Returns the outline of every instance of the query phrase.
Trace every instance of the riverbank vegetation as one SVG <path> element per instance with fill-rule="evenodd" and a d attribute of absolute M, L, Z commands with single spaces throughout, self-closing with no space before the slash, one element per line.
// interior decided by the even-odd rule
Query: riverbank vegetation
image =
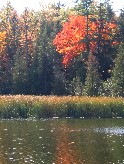
<path fill-rule="evenodd" d="M 74 96 L 31 96 L 17 95 L 15 96 L 0 96 L 0 118 L 6 119 L 17 118 L 57 118 L 55 117 L 64 118 L 68 117 L 77 118 L 117 118 L 119 117 L 124 118 L 124 98 L 118 98 L 98 97 L 94 97 Z"/>

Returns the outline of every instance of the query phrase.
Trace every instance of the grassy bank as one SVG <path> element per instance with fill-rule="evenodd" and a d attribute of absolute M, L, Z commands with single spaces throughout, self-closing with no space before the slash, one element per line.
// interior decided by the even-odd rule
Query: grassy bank
<path fill-rule="evenodd" d="M 27 118 L 31 117 L 40 118 L 47 118 L 58 117 L 62 118 L 64 117 L 68 117 L 81 118 L 79 117 L 88 118 L 107 118 L 120 117 L 124 118 L 124 98 L 118 98 L 98 97 L 90 97 L 92 98 L 87 97 L 65 96 L 61 97 L 53 96 L 31 96 L 17 95 L 15 96 L 0 96 L 0 118 Z"/>

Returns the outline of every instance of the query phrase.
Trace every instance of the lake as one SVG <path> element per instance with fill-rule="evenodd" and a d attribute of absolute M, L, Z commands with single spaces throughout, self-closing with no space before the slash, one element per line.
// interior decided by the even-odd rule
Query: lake
<path fill-rule="evenodd" d="M 73 119 L 69 118 L 63 119 L 59 119 L 45 119 L 37 120 L 33 119 L 21 120 L 0 120 L 0 164 L 43 164 L 41 163 L 48 164 L 108 164 L 120 164 L 124 163 L 124 119 Z"/>

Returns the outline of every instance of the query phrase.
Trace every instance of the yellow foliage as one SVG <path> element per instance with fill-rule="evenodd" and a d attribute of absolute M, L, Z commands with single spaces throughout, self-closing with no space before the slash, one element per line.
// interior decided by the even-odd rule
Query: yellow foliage
<path fill-rule="evenodd" d="M 0 32 L 0 52 L 1 52 L 5 49 L 6 41 L 6 32 L 4 31 L 2 32 Z"/>

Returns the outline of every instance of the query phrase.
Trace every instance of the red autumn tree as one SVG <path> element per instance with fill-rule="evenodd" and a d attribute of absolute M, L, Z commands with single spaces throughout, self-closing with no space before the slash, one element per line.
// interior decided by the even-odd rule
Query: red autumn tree
<path fill-rule="evenodd" d="M 89 21 L 87 22 L 87 20 L 85 16 L 81 16 L 77 15 L 78 16 L 71 16 L 69 17 L 69 21 L 64 23 L 63 25 L 63 29 L 57 34 L 53 42 L 53 45 L 55 45 L 58 52 L 63 55 L 63 63 L 66 67 L 70 61 L 75 57 L 81 54 L 81 52 L 83 52 L 87 50 L 87 45 L 88 43 L 89 51 L 93 52 L 98 45 L 97 45 L 100 35 L 101 40 L 104 40 L 104 42 L 108 40 L 113 35 L 111 34 L 115 31 L 116 25 L 114 22 L 102 22 L 97 20 L 93 21 Z M 103 28 L 102 26 L 101 28 L 101 24 L 104 24 Z M 100 41 L 99 41 L 101 45 L 103 43 Z M 87 25 L 88 23 L 88 28 L 87 30 Z M 88 30 L 88 32 L 86 31 Z"/>

